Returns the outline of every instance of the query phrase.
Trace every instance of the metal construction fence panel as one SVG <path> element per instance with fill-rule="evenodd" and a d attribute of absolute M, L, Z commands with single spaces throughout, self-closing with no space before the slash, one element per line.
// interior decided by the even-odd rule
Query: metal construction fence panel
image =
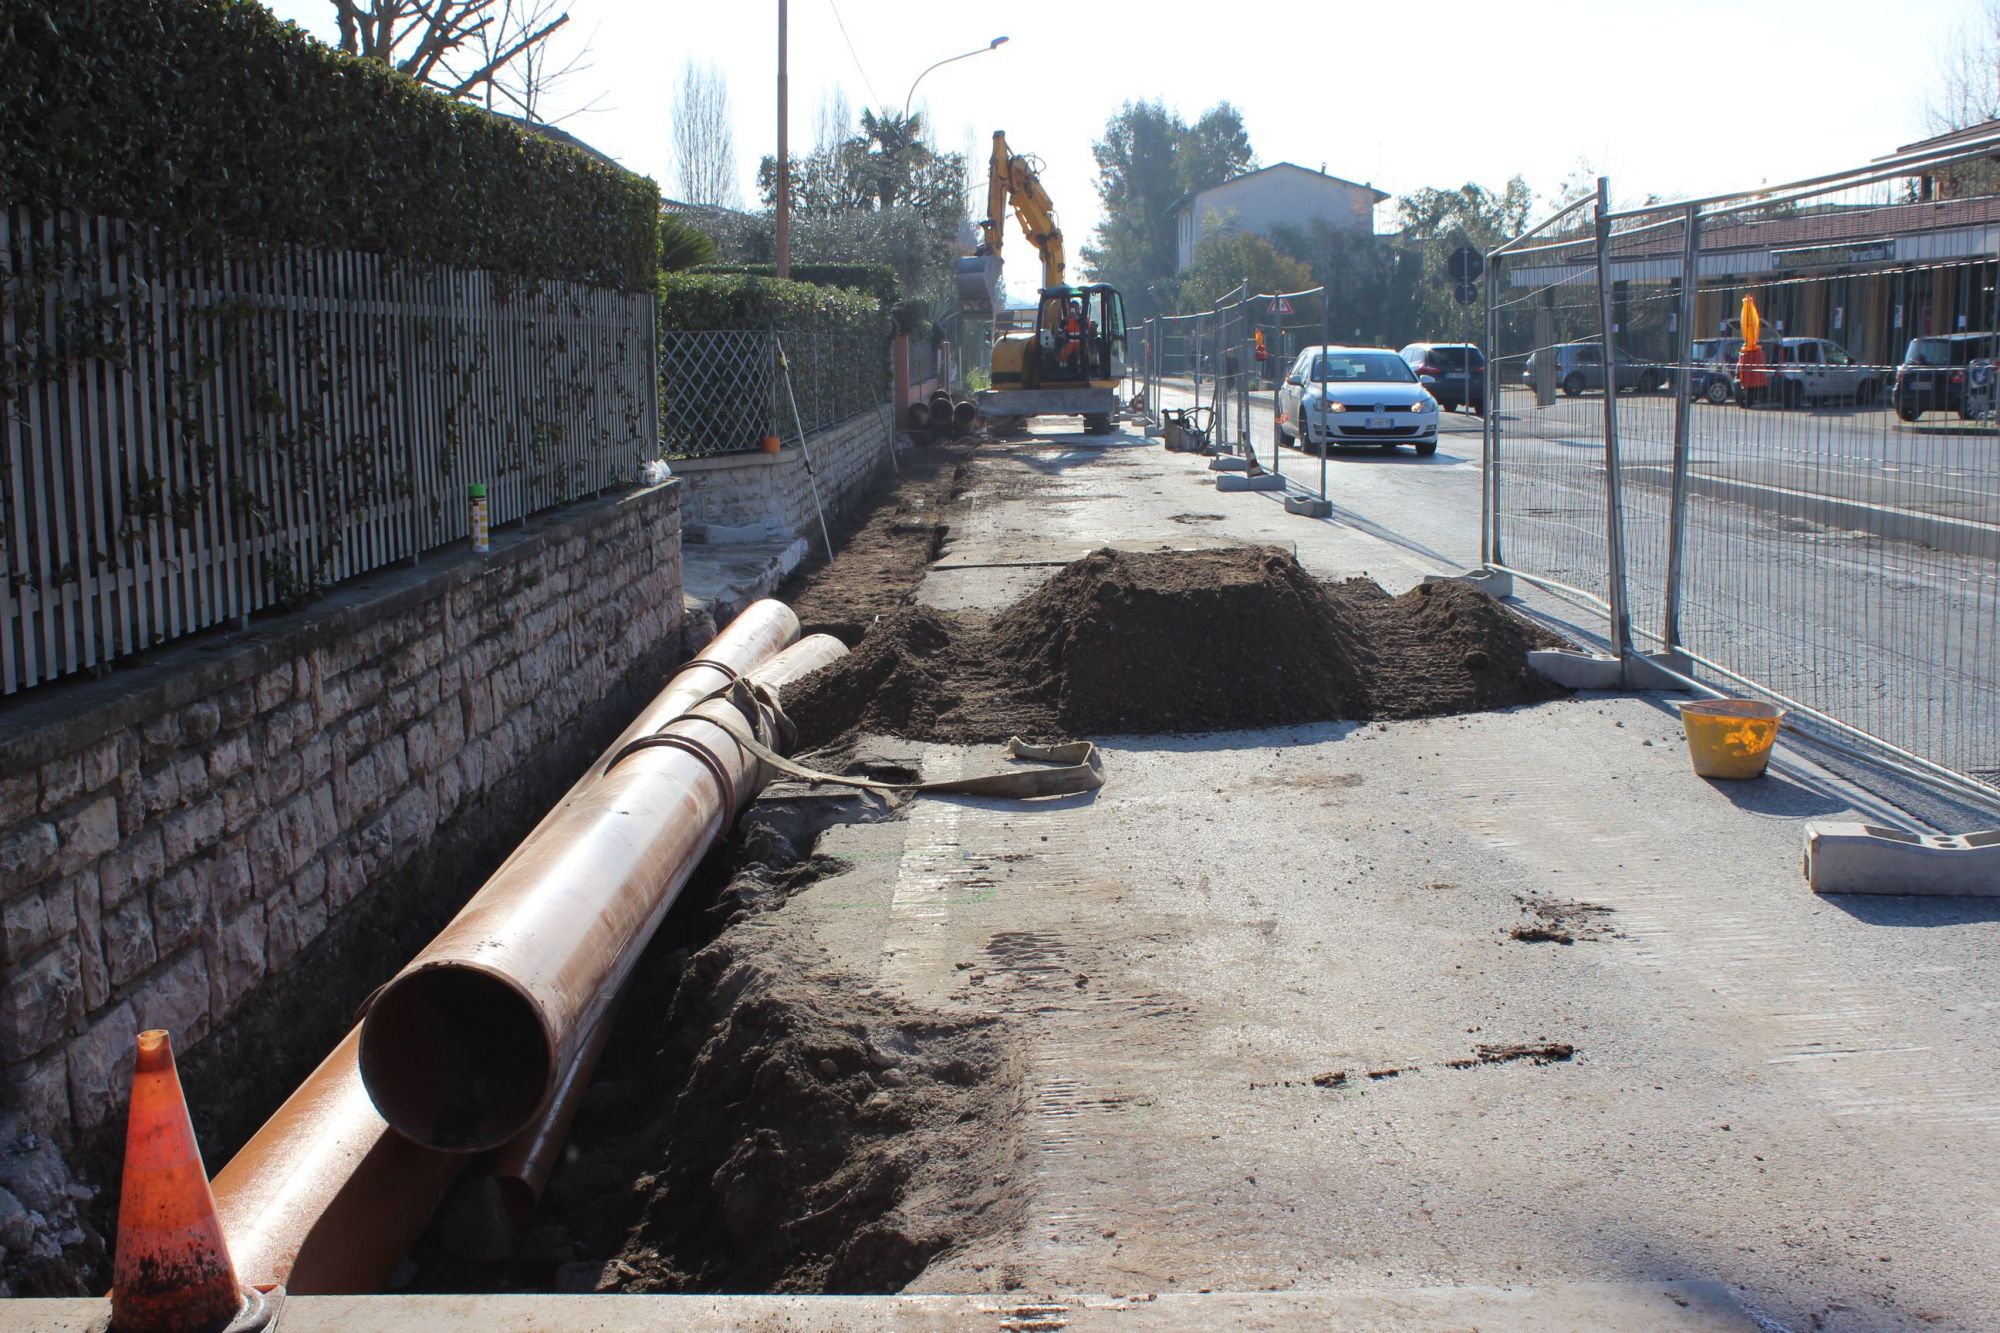
<path fill-rule="evenodd" d="M 485 484 L 491 521 L 504 522 L 630 479 L 655 451 L 653 297 L 558 282 L 531 283 L 353 252 L 248 244 L 194 257 L 174 249 L 155 230 L 100 217 L 0 205 L 0 693 L 15 692 L 280 603 L 467 536 L 469 484 Z"/>
<path fill-rule="evenodd" d="M 790 439 L 801 431 L 808 434 L 881 407 L 889 395 L 889 347 L 878 334 L 841 331 L 702 330 L 660 332 L 658 341 L 660 453 L 670 459 L 755 451 L 767 435 Z M 917 349 L 912 343 L 913 377 Z"/>
<path fill-rule="evenodd" d="M 1138 337 L 1141 354 L 1133 372 L 1135 390 L 1144 392 L 1149 413 L 1189 404 L 1201 410 L 1200 426 L 1208 431 L 1212 445 L 1269 458 L 1268 470 L 1282 475 L 1284 468 L 1283 446 L 1298 444 L 1297 426 L 1285 419 L 1281 394 L 1287 374 L 1305 348 L 1339 343 L 1334 333 L 1342 313 L 1337 293 L 1323 286 L 1287 293 L 1250 293 L 1245 285 L 1228 294 L 1210 310 L 1181 315 L 1154 316 L 1142 322 Z M 1312 449 L 1319 457 L 1319 496 L 1326 499 L 1327 445 L 1323 438 Z"/>
<path fill-rule="evenodd" d="M 1486 274 L 1489 383 L 1484 560 L 1599 610 L 1619 652 L 1649 652 L 1683 676 L 1776 699 L 1823 729 L 1968 795 L 2000 801 L 2000 441 L 1993 364 L 2000 347 L 2000 206 L 1984 143 L 1749 194 L 1616 211 L 1608 190 L 1491 253 Z"/>

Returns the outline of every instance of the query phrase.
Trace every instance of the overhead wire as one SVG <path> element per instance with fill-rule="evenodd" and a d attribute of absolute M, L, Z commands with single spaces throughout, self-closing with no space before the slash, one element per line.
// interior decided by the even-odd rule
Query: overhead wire
<path fill-rule="evenodd" d="M 884 105 L 872 86 L 849 35 L 835 0 L 828 0 L 828 4 L 858 73 L 869 96 L 871 105 L 878 106 Z"/>

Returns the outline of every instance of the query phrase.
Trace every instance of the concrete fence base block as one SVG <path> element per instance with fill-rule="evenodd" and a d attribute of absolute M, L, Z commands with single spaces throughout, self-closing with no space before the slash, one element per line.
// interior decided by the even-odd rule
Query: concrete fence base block
<path fill-rule="evenodd" d="M 1692 674 L 1692 663 L 1678 651 L 1656 654 L 1639 654 L 1628 657 L 1624 663 L 1625 684 L 1630 689 L 1644 691 L 1686 692 L 1690 689 L 1685 678 Z"/>
<path fill-rule="evenodd" d="M 1230 474 L 1219 476 L 1216 483 L 1218 491 L 1232 492 L 1237 491 L 1282 491 L 1286 488 L 1284 478 L 1278 474 L 1265 473 L 1256 475 Z"/>
<path fill-rule="evenodd" d="M 1244 471 L 1250 467 L 1250 460 L 1236 456 L 1225 455 L 1212 458 L 1209 463 L 1210 470 L 1217 471 Z"/>
<path fill-rule="evenodd" d="M 1597 690 L 1619 689 L 1625 685 L 1623 667 L 1619 658 L 1611 655 L 1575 652 L 1566 650 L 1531 650 L 1526 654 L 1530 668 L 1561 685 L 1572 689 Z"/>
<path fill-rule="evenodd" d="M 1812 892 L 1823 894 L 1877 894 L 2000 897 L 2000 829 L 1955 836 L 1920 835 L 1890 828 L 1856 823 L 1809 823 L 1805 831 L 1804 873 Z"/>
<path fill-rule="evenodd" d="M 1287 513 L 1314 518 L 1329 518 L 1332 513 L 1332 505 L 1329 500 L 1307 496 L 1288 496 L 1285 501 L 1285 508 Z"/>

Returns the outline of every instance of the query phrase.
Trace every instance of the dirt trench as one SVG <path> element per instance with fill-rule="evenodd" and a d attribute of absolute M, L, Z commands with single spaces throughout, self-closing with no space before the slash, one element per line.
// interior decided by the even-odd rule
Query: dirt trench
<path fill-rule="evenodd" d="M 760 800 L 684 893 L 623 996 L 605 1052 L 536 1217 L 524 1227 L 496 1235 L 478 1222 L 481 1174 L 474 1166 L 411 1257 L 409 1285 L 426 1291 L 781 1292 L 896 1292 L 942 1252 L 1011 1224 L 1015 1206 L 1005 1190 L 1020 1152 L 1011 1110 L 1020 1097 L 1016 1051 L 997 1020 L 928 1014 L 871 991 L 866 980 L 841 971 L 776 909 L 841 864 L 812 850 L 827 826 L 891 813 L 874 800 L 803 793 Z"/>
<path fill-rule="evenodd" d="M 1020 1098 L 1016 1050 L 995 1021 L 925 1013 L 871 991 L 866 980 L 840 971 L 780 909 L 796 894 L 843 865 L 814 851 L 821 833 L 837 824 L 891 817 L 893 809 L 876 798 L 775 789 L 753 805 L 684 890 L 622 995 L 606 1049 L 537 1214 L 521 1228 L 497 1223 L 475 1163 L 406 1264 L 404 1285 L 423 1291 L 891 1292 L 906 1286 L 939 1253 L 1012 1224 L 1016 1206 L 1005 1191 L 1019 1150 L 1012 1109 Z M 905 453 L 901 471 L 837 536 L 838 559 L 807 564 L 778 593 L 798 611 L 804 629 L 860 642 L 880 620 L 904 608 L 938 550 L 979 440 L 971 438 Z M 861 761 L 853 769 L 888 779 L 915 776 Z"/>
<path fill-rule="evenodd" d="M 827 563 L 823 551 L 796 571 L 775 593 L 795 609 L 805 633 L 829 632 L 853 647 L 879 618 L 905 606 L 944 542 L 950 513 L 965 490 L 968 472 L 984 438 L 975 436 L 913 449 L 901 456 L 898 473 L 872 503 L 856 512 L 836 537 L 837 559 Z"/>

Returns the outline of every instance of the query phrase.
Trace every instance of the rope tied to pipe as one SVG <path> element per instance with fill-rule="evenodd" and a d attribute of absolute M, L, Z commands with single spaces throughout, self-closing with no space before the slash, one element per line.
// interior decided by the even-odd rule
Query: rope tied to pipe
<path fill-rule="evenodd" d="M 606 764 L 605 773 L 639 750 L 664 746 L 686 750 L 713 766 L 713 759 L 699 741 L 666 730 L 682 720 L 697 717 L 724 730 L 735 742 L 771 768 L 814 785 L 833 785 L 877 792 L 916 795 L 977 795 L 1020 800 L 1084 793 L 1103 786 L 1101 754 L 1093 742 L 1086 740 L 1039 746 L 1014 737 L 1005 746 L 1010 758 L 1052 766 L 1020 769 L 933 782 L 894 782 L 828 773 L 794 761 L 779 751 L 790 744 L 797 730 L 781 709 L 776 692 L 744 676 L 699 701 L 651 735 L 636 738 L 618 751 Z M 729 705 L 723 708 L 705 707 L 718 700 Z"/>

